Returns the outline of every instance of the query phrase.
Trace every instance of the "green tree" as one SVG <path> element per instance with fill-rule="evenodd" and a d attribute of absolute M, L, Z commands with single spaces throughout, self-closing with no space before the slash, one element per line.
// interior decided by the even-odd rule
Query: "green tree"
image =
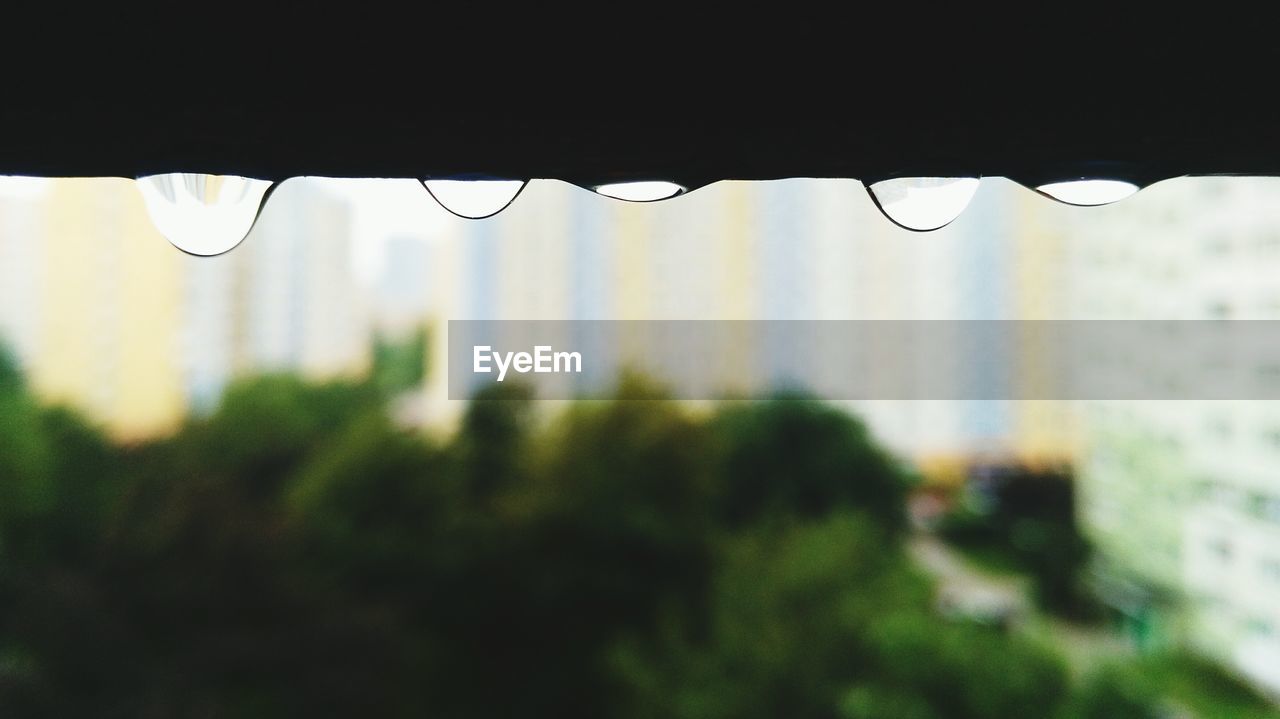
<path fill-rule="evenodd" d="M 17 557 L 28 556 L 37 549 L 31 543 L 39 531 L 41 522 L 55 508 L 57 496 L 53 471 L 55 449 L 45 434 L 40 410 L 24 391 L 0 391 L 0 572 L 4 571 L 3 563 Z"/>
<path fill-rule="evenodd" d="M 326 442 L 352 419 L 382 409 L 380 398 L 372 388 L 363 383 L 338 381 L 321 384 L 310 384 L 293 375 L 276 374 L 245 378 L 228 387 L 216 412 L 210 417 L 189 427 L 178 439 L 182 449 L 190 452 L 188 464 L 193 471 L 218 473 L 227 481 L 253 484 L 255 491 L 273 493 L 287 474 L 297 468 L 309 453 Z"/>
<path fill-rule="evenodd" d="M 458 479 L 466 495 L 473 501 L 486 505 L 502 492 L 516 486 L 527 478 L 529 457 L 532 448 L 530 444 L 535 422 L 533 393 L 528 386 L 515 382 L 489 385 L 473 398 L 464 416 L 461 427 L 450 449 L 458 470 Z"/>
<path fill-rule="evenodd" d="M 406 336 L 397 340 L 392 340 L 380 335 L 374 339 L 372 367 L 370 371 L 370 380 L 383 397 L 390 398 L 421 385 L 425 377 L 427 369 L 427 333 L 425 327 L 419 327 Z"/>
<path fill-rule="evenodd" d="M 311 384 L 286 375 L 251 378 L 234 384 L 213 416 L 189 422 L 174 437 L 118 448 L 73 412 L 43 409 L 0 367 L 0 605 L 0 716 L 472 716 L 950 718 L 1100 715 L 1119 707 L 1113 685 L 1094 683 L 1069 704 L 1062 664 L 1050 651 L 988 628 L 946 621 L 933 612 L 932 586 L 912 569 L 902 547 L 904 474 L 855 419 L 813 401 L 792 399 L 728 405 L 706 418 L 636 377 L 625 378 L 612 401 L 575 402 L 553 414 L 515 383 L 493 386 L 470 405 L 457 434 L 440 444 L 396 428 L 385 413 L 385 395 L 370 383 Z"/>
<path fill-rule="evenodd" d="M 635 716 L 716 717 L 791 717 L 878 716 L 988 718 L 1040 716 L 1056 707 L 1065 693 L 1065 672 L 1057 658 L 1041 649 L 981 627 L 947 623 L 930 611 L 928 583 L 912 573 L 881 525 L 865 515 L 836 512 L 821 520 L 782 529 L 764 528 L 739 536 L 719 570 L 712 595 L 709 634 L 699 639 L 671 629 L 652 646 L 641 640 L 620 647 L 615 659 L 637 693 Z"/>
<path fill-rule="evenodd" d="M 943 536 L 958 546 L 1030 576 L 1035 599 L 1040 606 L 1058 615 L 1077 620 L 1093 620 L 1099 617 L 1101 608 L 1084 581 L 1084 570 L 1092 554 L 1092 548 L 1077 526 L 1074 482 L 1070 474 L 1063 471 L 1040 471 L 1014 467 L 1007 469 L 988 480 L 987 499 L 976 507 L 963 505 L 944 520 L 940 529 Z"/>
<path fill-rule="evenodd" d="M 1159 719 L 1163 714 L 1159 707 L 1158 693 L 1153 684 L 1141 675 L 1112 664 L 1094 672 L 1087 678 L 1068 708 L 1062 712 L 1064 719 Z"/>
<path fill-rule="evenodd" d="M 24 381 L 17 361 L 4 344 L 0 341 L 0 395 L 12 394 L 20 392 L 24 389 Z"/>
<path fill-rule="evenodd" d="M 873 441 L 863 424 L 848 414 L 813 400 L 796 398 L 780 398 L 767 401 L 732 404 L 721 410 L 712 423 L 724 485 L 723 512 L 729 523 L 736 526 L 764 517 L 795 515 L 808 518 L 820 517 L 833 510 L 852 507 L 864 510 L 886 527 L 898 532 L 905 528 L 906 477 L 897 462 Z"/>
<path fill-rule="evenodd" d="M 472 407 L 453 449 L 465 501 L 441 552 L 451 559 L 438 572 L 431 635 L 447 659 L 436 676 L 433 706 L 443 716 L 610 716 L 620 707 L 618 678 L 603 659 L 615 639 L 629 632 L 648 633 L 662 608 L 688 613 L 706 579 L 711 543 L 704 433 L 696 420 L 636 379 L 622 385 L 617 401 L 575 403 L 547 425 L 534 422 L 526 394 L 515 388 L 495 389 Z"/>

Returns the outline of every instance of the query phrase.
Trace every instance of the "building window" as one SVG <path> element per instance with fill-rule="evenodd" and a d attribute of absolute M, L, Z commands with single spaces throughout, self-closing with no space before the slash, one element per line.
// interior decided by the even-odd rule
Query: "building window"
<path fill-rule="evenodd" d="M 1230 439 L 1234 432 L 1234 427 L 1230 417 L 1224 416 L 1217 416 L 1209 419 L 1208 426 L 1210 433 L 1219 439 L 1225 440 Z"/>
<path fill-rule="evenodd" d="M 1218 234 L 1211 237 L 1205 242 L 1204 247 L 1205 254 L 1212 256 L 1224 256 L 1230 253 L 1232 248 L 1232 244 L 1230 238 L 1223 234 Z"/>
<path fill-rule="evenodd" d="M 1238 489 L 1228 485 L 1220 483 L 1209 483 L 1210 487 L 1209 493 L 1210 493 L 1209 499 L 1216 505 L 1238 511 L 1245 510 L 1246 497 L 1242 491 Z"/>
<path fill-rule="evenodd" d="M 1276 635 L 1276 631 L 1274 625 L 1265 620 L 1257 618 L 1252 618 L 1246 622 L 1246 631 L 1251 635 L 1255 637 L 1272 637 Z"/>
<path fill-rule="evenodd" d="M 1206 314 L 1209 319 L 1229 319 L 1232 314 L 1232 308 L 1230 303 L 1222 300 L 1209 302 L 1206 308 Z"/>
<path fill-rule="evenodd" d="M 1223 539 L 1214 539 L 1207 543 L 1208 552 L 1215 558 L 1224 563 L 1230 562 L 1233 554 L 1233 547 L 1229 540 Z"/>
<path fill-rule="evenodd" d="M 1255 493 L 1250 496 L 1249 507 L 1251 513 L 1256 517 L 1273 523 L 1280 524 L 1280 496 Z"/>
<path fill-rule="evenodd" d="M 1208 612 L 1219 613 L 1226 610 L 1229 606 L 1226 600 L 1219 596 L 1208 594 L 1200 594 L 1196 599 L 1196 603 L 1202 611 Z"/>
<path fill-rule="evenodd" d="M 1274 255 L 1280 252 L 1280 234 L 1271 233 L 1267 233 L 1257 239 L 1257 247 L 1259 254 L 1266 256 Z"/>
<path fill-rule="evenodd" d="M 1268 557 L 1260 561 L 1259 568 L 1259 573 L 1268 580 L 1276 583 L 1280 583 L 1280 557 Z"/>

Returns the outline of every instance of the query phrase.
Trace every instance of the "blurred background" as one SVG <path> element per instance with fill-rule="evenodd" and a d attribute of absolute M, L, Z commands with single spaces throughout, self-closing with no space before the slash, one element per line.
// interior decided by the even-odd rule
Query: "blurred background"
<path fill-rule="evenodd" d="M 881 217 L 856 180 L 725 181 L 655 205 L 620 203 L 559 182 L 535 180 L 501 216 L 476 222 L 449 216 L 414 181 L 295 178 L 280 185 L 244 244 L 220 258 L 187 257 L 156 234 L 132 180 L 0 178 L 0 716 L 276 716 L 1029 717 L 1275 717 L 1280 696 L 1280 406 L 1266 401 L 820 401 L 789 385 L 775 399 L 678 402 L 664 398 L 663 379 L 640 371 L 617 379 L 616 400 L 539 401 L 511 381 L 474 400 L 449 399 L 444 365 L 448 319 L 1018 319 L 1280 319 L 1280 179 L 1187 178 L 1165 181 L 1111 207 L 1068 208 L 999 178 L 986 178 L 969 209 L 952 225 L 927 235 L 902 231 Z M 1046 376 L 1034 353 L 989 375 L 1031 387 Z M 757 369 L 709 357 L 729 396 Z"/>

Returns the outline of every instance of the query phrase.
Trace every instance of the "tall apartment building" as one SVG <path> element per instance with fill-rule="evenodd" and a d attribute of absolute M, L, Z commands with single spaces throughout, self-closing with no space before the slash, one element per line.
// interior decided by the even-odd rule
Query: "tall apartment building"
<path fill-rule="evenodd" d="M 184 378 L 191 408 L 198 413 L 211 409 L 228 382 L 238 375 L 272 371 L 294 371 L 314 379 L 358 373 L 367 368 L 370 330 L 368 299 L 353 278 L 350 247 L 352 241 L 349 204 L 331 189 L 304 177 L 286 181 L 276 189 L 249 235 L 234 251 L 212 258 L 182 257 L 184 266 L 182 343 Z"/>
<path fill-rule="evenodd" d="M 181 419 L 185 404 L 177 336 L 181 321 L 182 256 L 153 229 L 138 192 L 129 179 L 55 179 L 41 204 L 44 222 L 35 238 L 43 251 L 28 258 L 34 263 L 21 269 L 35 278 L 40 295 L 31 309 L 39 324 L 37 339 L 24 361 L 33 388 L 48 401 L 75 406 L 122 438 L 137 438 L 165 431 Z"/>
<path fill-rule="evenodd" d="M 30 268 L 40 266 L 45 248 L 42 241 L 47 218 L 43 210 L 43 200 L 50 188 L 50 181 L 40 178 L 0 177 L 0 344 L 20 362 L 28 362 L 38 343 L 40 299 L 39 278 Z"/>
<path fill-rule="evenodd" d="M 1148 617 L 1280 693 L 1280 473 L 1280 405 L 1264 400 L 1152 400 L 1146 401 L 1097 401 L 1086 403 L 1080 477 L 1082 518 L 1115 574 L 1150 589 L 1156 611 L 1137 602 L 1132 611 Z M 1280 319 L 1280 204 L 1280 180 L 1256 178 L 1193 178 L 1162 182 L 1071 229 L 1073 293 L 1078 316 L 1093 319 Z M 1217 361 L 1238 362 L 1233 357 L 1206 358 L 1181 369 L 1181 376 L 1159 376 L 1157 380 L 1188 388 L 1219 371 L 1242 371 L 1268 381 L 1274 367 L 1219 367 Z"/>
<path fill-rule="evenodd" d="M 1023 205 L 1052 204 L 1007 181 L 987 181 L 964 216 L 939 232 L 920 234 L 898 229 L 881 216 L 856 180 L 793 180 L 762 183 L 722 182 L 664 202 L 645 204 L 622 203 L 558 182 L 533 182 L 513 205 L 497 217 L 479 221 L 453 220 L 441 241 L 434 270 L 436 337 L 444 338 L 448 319 L 844 320 L 995 320 L 1035 314 L 1019 306 L 1015 254 L 1048 274 L 1052 260 L 1040 259 L 1041 238 L 1020 232 Z M 1051 415 L 1024 449 L 1018 443 L 1016 403 L 999 400 L 968 401 L 883 399 L 848 402 L 890 446 L 917 460 L 965 460 L 976 452 L 1002 456 L 1023 453 L 1060 459 L 1069 451 L 1070 422 Z M 784 348 L 765 346 L 760 357 L 706 357 L 705 361 L 722 363 L 710 372 L 731 391 L 797 362 L 806 365 L 799 380 L 848 369 L 824 366 L 816 357 L 790 357 Z M 435 342 L 427 413 L 445 424 L 458 413 L 446 400 L 444 342 Z M 963 381 L 994 387 L 1008 381 L 1010 366 L 973 367 L 953 358 L 941 358 L 974 375 Z"/>
<path fill-rule="evenodd" d="M 374 287 L 374 316 L 378 331 L 392 335 L 399 335 L 423 325 L 430 307 L 430 287 L 429 274 L 432 263 L 431 255 L 433 247 L 425 237 L 399 234 L 386 237 L 384 241 L 384 259 Z"/>
<path fill-rule="evenodd" d="M 289 180 L 275 192 L 249 237 L 231 253 L 210 259 L 183 255 L 155 231 L 133 182 L 122 178 L 50 180 L 41 193 L 0 199 L 0 331 L 27 371 L 33 388 L 48 401 L 73 405 L 123 439 L 143 438 L 171 431 L 189 411 L 210 411 L 228 382 L 238 374 L 275 370 L 298 371 L 313 379 L 360 372 L 367 366 L 370 327 L 365 299 L 351 276 L 349 210 L 346 202 L 308 179 Z"/>

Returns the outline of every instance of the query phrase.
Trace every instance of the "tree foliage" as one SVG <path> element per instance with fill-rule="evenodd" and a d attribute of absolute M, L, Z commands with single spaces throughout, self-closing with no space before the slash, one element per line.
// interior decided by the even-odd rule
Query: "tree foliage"
<path fill-rule="evenodd" d="M 727 405 L 707 416 L 664 398 L 659 390 L 633 378 L 618 386 L 618 400 L 575 403 L 549 417 L 520 386 L 503 386 L 472 402 L 455 435 L 440 443 L 393 426 L 372 383 L 309 384 L 285 375 L 246 379 L 230 389 L 216 412 L 167 438 L 129 447 L 115 445 L 70 411 L 42 408 L 0 364 L 0 716 L 197 717 L 437 716 L 442 717 L 1047 717 L 1068 693 L 1060 662 L 1047 651 L 988 629 L 946 622 L 932 612 L 932 589 L 902 553 L 904 476 L 855 419 L 813 401 L 792 399 Z"/>

